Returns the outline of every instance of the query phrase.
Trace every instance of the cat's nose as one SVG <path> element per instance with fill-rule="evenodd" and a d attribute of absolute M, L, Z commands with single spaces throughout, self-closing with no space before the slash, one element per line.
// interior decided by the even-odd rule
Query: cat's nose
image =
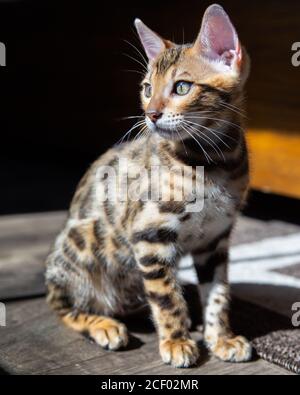
<path fill-rule="evenodd" d="M 156 123 L 158 119 L 162 117 L 163 113 L 155 110 L 149 110 L 151 111 L 147 111 L 146 114 L 150 120 L 154 123 Z"/>

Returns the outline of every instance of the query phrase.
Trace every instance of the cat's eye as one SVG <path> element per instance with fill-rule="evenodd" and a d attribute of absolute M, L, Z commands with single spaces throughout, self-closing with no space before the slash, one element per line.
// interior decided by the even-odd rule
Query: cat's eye
<path fill-rule="evenodd" d="M 184 81 L 180 81 L 176 83 L 174 87 L 174 93 L 181 96 L 188 94 L 191 88 L 192 84 L 191 82 Z"/>
<path fill-rule="evenodd" d="M 145 97 L 150 98 L 152 95 L 152 86 L 150 84 L 146 83 L 145 85 L 144 83 L 144 93 Z"/>

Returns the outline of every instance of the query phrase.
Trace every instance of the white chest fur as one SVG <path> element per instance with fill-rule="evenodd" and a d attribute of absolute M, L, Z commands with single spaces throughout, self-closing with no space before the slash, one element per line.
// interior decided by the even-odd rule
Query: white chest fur
<path fill-rule="evenodd" d="M 212 240 L 230 226 L 234 219 L 236 207 L 236 200 L 227 192 L 225 188 L 212 184 L 205 185 L 204 203 L 202 211 L 191 213 L 189 219 L 181 224 L 179 232 L 179 242 L 183 250 L 187 252 L 206 244 L 211 240 Z"/>

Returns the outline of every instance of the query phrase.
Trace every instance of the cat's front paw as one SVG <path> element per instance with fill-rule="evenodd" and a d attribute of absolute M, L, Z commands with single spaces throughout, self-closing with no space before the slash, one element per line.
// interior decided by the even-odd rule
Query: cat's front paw
<path fill-rule="evenodd" d="M 232 338 L 220 337 L 215 344 L 209 346 L 209 347 L 213 354 L 223 361 L 228 362 L 246 362 L 250 360 L 252 356 L 252 347 L 248 340 L 241 336 L 239 336 Z"/>
<path fill-rule="evenodd" d="M 113 319 L 105 318 L 92 328 L 90 332 L 91 337 L 94 339 L 97 344 L 106 349 L 113 351 L 117 350 L 124 347 L 128 344 L 128 335 L 127 330 L 125 325 Z"/>
<path fill-rule="evenodd" d="M 196 342 L 190 339 L 178 339 L 174 340 L 168 339 L 160 342 L 160 352 L 163 362 L 177 368 L 187 368 L 195 364 L 199 356 L 198 348 Z"/>

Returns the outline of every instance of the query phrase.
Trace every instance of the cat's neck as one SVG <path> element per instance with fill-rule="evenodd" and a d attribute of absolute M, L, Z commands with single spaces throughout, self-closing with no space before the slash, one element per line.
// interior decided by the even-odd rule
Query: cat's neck
<path fill-rule="evenodd" d="M 175 140 L 170 140 L 157 136 L 152 136 L 152 146 L 159 154 L 159 156 L 164 157 L 163 153 L 168 156 L 175 158 L 180 161 L 185 165 L 194 166 L 218 166 L 222 167 L 224 163 L 230 161 L 233 156 L 240 148 L 244 143 L 244 133 L 239 123 L 234 122 L 220 125 L 214 124 L 201 129 L 198 134 L 193 133 L 193 128 L 189 131 L 191 135 L 186 138 Z"/>

